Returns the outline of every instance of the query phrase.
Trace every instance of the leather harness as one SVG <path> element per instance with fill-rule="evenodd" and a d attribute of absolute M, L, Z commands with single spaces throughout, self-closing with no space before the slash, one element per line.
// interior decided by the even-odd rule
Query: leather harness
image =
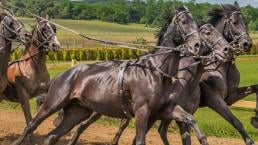
<path fill-rule="evenodd" d="M 132 118 L 134 116 L 132 112 L 129 108 L 130 108 L 129 103 L 128 104 L 129 100 L 126 98 L 123 88 L 124 73 L 127 68 L 130 64 L 130 61 L 128 60 L 124 62 L 119 66 L 118 79 L 119 96 L 120 102 L 122 102 L 122 106 L 123 110 L 124 113 L 127 118 Z"/>

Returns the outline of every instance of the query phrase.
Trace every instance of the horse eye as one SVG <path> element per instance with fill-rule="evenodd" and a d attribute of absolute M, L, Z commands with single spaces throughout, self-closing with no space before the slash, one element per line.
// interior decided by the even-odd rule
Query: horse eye
<path fill-rule="evenodd" d="M 212 33 L 210 31 L 206 31 L 206 34 L 209 35 Z"/>

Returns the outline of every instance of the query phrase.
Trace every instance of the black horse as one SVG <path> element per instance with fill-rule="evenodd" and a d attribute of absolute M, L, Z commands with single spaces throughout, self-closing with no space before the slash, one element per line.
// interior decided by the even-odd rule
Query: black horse
<path fill-rule="evenodd" d="M 247 144 L 253 144 L 253 142 L 247 134 L 242 126 L 241 122 L 235 117 L 233 115 L 228 108 L 227 105 L 231 105 L 235 102 L 252 93 L 257 93 L 257 85 L 253 85 L 251 86 L 238 88 L 240 78 L 238 70 L 236 68 L 235 64 L 231 61 L 225 63 L 219 67 L 217 71 L 208 71 L 202 76 L 202 80 L 203 80 L 200 84 L 202 92 L 201 99 L 201 106 L 207 106 L 214 110 L 218 113 L 233 125 L 240 133 L 244 139 Z M 252 44 L 250 37 L 248 35 L 245 20 L 241 12 L 237 2 L 233 5 L 222 5 L 222 8 L 218 8 L 213 10 L 208 13 L 212 17 L 209 22 L 212 23 L 225 38 L 229 42 L 235 47 L 240 47 L 234 51 L 243 51 L 241 52 L 249 51 Z M 191 144 L 189 128 L 185 123 L 177 122 L 180 128 L 180 131 L 182 135 L 182 139 L 184 144 Z M 171 121 L 162 121 L 162 122 L 159 128 L 159 132 L 164 143 L 165 144 L 169 144 L 166 135 L 168 126 Z M 123 130 L 128 124 L 129 120 L 122 120 L 120 128 L 116 136 L 113 140 L 112 144 L 117 144 L 120 136 Z M 74 140 L 82 132 L 82 128 L 86 128 L 91 122 L 91 120 L 87 120 L 89 121 L 85 121 L 77 131 Z M 186 111 L 190 112 L 196 110 L 194 105 L 183 105 L 184 101 L 181 105 Z M 218 65 L 213 65 L 206 69 L 214 70 Z M 252 122 L 255 123 L 255 118 L 253 118 Z M 178 73 L 180 74 L 184 74 L 184 71 Z M 199 88 L 197 86 L 196 90 L 197 92 Z M 186 95 L 189 91 L 184 92 Z M 192 86 L 190 90 L 194 88 Z M 191 95 L 190 93 L 187 95 Z"/>
<path fill-rule="evenodd" d="M 215 71 L 210 72 L 206 71 L 203 75 L 201 79 L 200 85 L 201 91 L 201 101 L 200 106 L 206 106 L 217 112 L 220 115 L 236 128 L 239 132 L 247 145 L 254 145 L 253 141 L 248 135 L 243 127 L 242 123 L 232 114 L 228 107 L 230 105 L 252 93 L 257 93 L 258 86 L 254 85 L 246 87 L 239 88 L 240 75 L 238 70 L 233 60 L 223 64 Z M 235 51 L 239 51 L 244 52 L 250 51 L 251 45 L 252 47 L 252 42 L 248 34 L 245 20 L 240 10 L 240 8 L 237 2 L 233 5 L 222 5 L 222 8 L 217 8 L 213 10 L 208 13 L 211 17 L 210 21 L 214 26 L 225 38 L 229 42 L 235 47 Z M 182 135 L 182 139 L 184 144 L 191 144 L 190 134 L 189 130 L 189 126 L 184 123 L 179 123 L 180 130 Z M 168 124 L 170 123 L 162 122 L 160 128 L 160 132 L 163 133 L 167 132 Z M 207 68 L 212 69 L 216 68 L 216 65 L 212 65 Z M 188 110 L 187 107 L 183 109 Z"/>
<path fill-rule="evenodd" d="M 175 49 L 160 49 L 156 48 L 152 54 L 143 56 L 138 60 L 124 67 L 120 67 L 116 68 L 103 66 L 95 64 L 89 65 L 80 65 L 69 70 L 56 77 L 52 82 L 42 107 L 36 116 L 25 129 L 22 135 L 14 144 L 20 144 L 26 135 L 36 129 L 41 122 L 49 116 L 64 107 L 64 118 L 60 125 L 54 130 L 48 134 L 48 137 L 45 141 L 46 144 L 54 144 L 58 138 L 72 129 L 76 125 L 82 121 L 87 119 L 91 115 L 93 111 L 107 116 L 119 118 L 126 118 L 135 116 L 136 120 L 136 144 L 141 145 L 145 144 L 145 138 L 148 126 L 148 120 L 153 116 L 163 119 L 174 119 L 180 121 L 184 121 L 192 126 L 195 130 L 202 144 L 207 144 L 207 141 L 200 131 L 192 116 L 185 112 L 177 103 L 177 99 L 171 95 L 174 91 L 172 86 L 171 77 L 177 73 L 178 69 L 180 54 L 180 50 L 184 49 L 185 55 L 190 53 L 185 52 L 185 46 L 181 47 L 184 42 L 189 51 L 197 55 L 200 50 L 200 39 L 197 25 L 192 16 L 187 8 L 183 6 L 178 8 L 174 18 L 168 26 L 161 43 L 161 46 L 173 47 L 177 47 L 179 51 Z M 221 56 L 225 55 L 223 51 Z"/>
<path fill-rule="evenodd" d="M 0 28 L 0 102 L 3 98 L 2 94 L 6 87 L 8 83 L 7 78 L 6 72 L 7 74 L 8 63 L 10 60 L 10 55 L 13 41 L 17 41 L 20 42 L 25 43 L 25 36 L 27 33 L 25 30 L 24 25 L 16 18 L 6 11 L 1 7 L 0 8 L 0 23 L 1 21 Z"/>
<path fill-rule="evenodd" d="M 204 72 L 204 67 L 208 64 L 204 64 L 204 62 L 193 56 L 185 56 L 180 59 L 179 66 L 180 70 L 174 78 L 172 83 L 174 91 L 175 92 L 173 97 L 177 98 L 179 105 L 183 107 L 183 108 L 187 108 L 190 113 L 195 112 L 199 106 L 200 100 L 200 96 L 199 81 L 203 72 Z M 219 61 L 213 60 L 213 63 L 220 64 L 231 59 L 232 57 L 232 49 L 230 45 L 214 27 L 210 24 L 206 24 L 201 27 L 199 31 L 202 42 L 203 41 L 206 48 L 206 54 L 212 53 L 213 54 L 217 54 L 216 57 Z M 82 123 L 77 130 L 72 140 L 68 145 L 74 145 L 79 136 L 82 132 L 84 130 L 92 123 L 98 118 L 100 117 L 100 114 L 95 113 L 87 120 Z M 130 119 L 123 119 L 119 130 L 111 144 L 118 144 L 118 141 L 123 131 L 129 123 Z M 169 143 L 166 137 L 166 131 L 162 129 L 161 135 L 162 141 L 163 139 L 164 144 L 169 144 Z M 159 118 L 155 116 L 149 120 L 148 131 L 154 123 Z M 172 120 L 162 120 L 162 122 L 167 122 L 169 124 Z"/>

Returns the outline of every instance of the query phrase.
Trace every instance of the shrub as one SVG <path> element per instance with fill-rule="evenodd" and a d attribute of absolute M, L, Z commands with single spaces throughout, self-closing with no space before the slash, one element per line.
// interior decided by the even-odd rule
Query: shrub
<path fill-rule="evenodd" d="M 63 51 L 56 51 L 55 54 L 55 59 L 56 61 L 60 61 L 64 60 L 63 57 Z"/>
<path fill-rule="evenodd" d="M 112 50 L 114 51 L 114 59 L 118 59 L 116 60 L 122 59 L 122 50 L 120 49 L 116 49 Z"/>
<path fill-rule="evenodd" d="M 71 57 L 70 50 L 65 50 L 63 54 L 64 56 L 63 55 L 64 61 L 71 61 Z"/>
<path fill-rule="evenodd" d="M 80 55 L 78 50 L 73 50 L 71 56 L 72 60 L 73 59 L 79 60 L 80 59 Z"/>
<path fill-rule="evenodd" d="M 257 47 L 258 46 L 254 45 L 253 46 L 251 49 L 251 54 L 254 55 L 257 53 Z"/>
<path fill-rule="evenodd" d="M 48 54 L 48 55 L 47 59 L 50 60 L 55 60 L 55 53 L 53 51 L 49 51 Z"/>
<path fill-rule="evenodd" d="M 106 55 L 106 60 L 114 60 L 114 55 L 113 51 L 114 50 L 108 49 Z"/>
<path fill-rule="evenodd" d="M 122 49 L 122 59 L 125 60 L 130 59 L 130 54 L 128 53 L 130 53 L 128 49 Z"/>
<path fill-rule="evenodd" d="M 98 51 L 94 50 L 90 50 L 90 48 L 87 52 L 87 60 L 96 60 L 97 58 L 97 53 L 96 52 Z"/>
<path fill-rule="evenodd" d="M 83 50 L 81 50 L 79 54 L 80 56 L 79 57 L 80 59 L 78 60 L 83 61 L 87 60 L 87 56 L 85 51 Z"/>
<path fill-rule="evenodd" d="M 99 61 L 105 60 L 105 50 L 103 49 L 98 49 L 97 52 L 98 52 L 97 55 L 97 60 L 101 60 Z"/>

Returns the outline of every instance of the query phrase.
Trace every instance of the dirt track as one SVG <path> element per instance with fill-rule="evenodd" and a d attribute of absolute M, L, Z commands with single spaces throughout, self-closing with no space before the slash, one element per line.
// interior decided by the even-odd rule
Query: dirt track
<path fill-rule="evenodd" d="M 5 110 L 0 110 L 0 145 L 10 145 L 12 141 L 14 141 L 20 134 L 24 128 L 24 120 L 22 112 L 9 111 Z M 106 126 L 99 124 L 94 124 L 82 135 L 79 141 L 78 145 L 106 145 L 112 138 L 115 134 L 117 127 L 115 126 Z M 36 142 L 41 143 L 44 137 L 53 127 L 51 123 L 52 121 L 52 117 L 43 123 L 36 131 Z M 243 141 L 238 139 L 228 139 L 212 137 L 208 137 L 210 145 L 244 145 Z M 147 137 L 147 145 L 162 145 L 162 143 L 156 130 L 151 130 Z M 133 129 L 126 129 L 126 130 L 121 139 L 120 144 L 123 145 L 129 145 L 132 141 L 135 133 Z M 180 145 L 181 143 L 179 135 L 170 133 L 169 137 L 171 144 L 176 145 Z M 63 138 L 61 140 L 57 145 L 66 145 L 72 136 L 72 132 Z M 193 145 L 197 145 L 199 143 L 194 136 L 193 139 Z M 22 145 L 27 145 L 26 143 Z"/>

